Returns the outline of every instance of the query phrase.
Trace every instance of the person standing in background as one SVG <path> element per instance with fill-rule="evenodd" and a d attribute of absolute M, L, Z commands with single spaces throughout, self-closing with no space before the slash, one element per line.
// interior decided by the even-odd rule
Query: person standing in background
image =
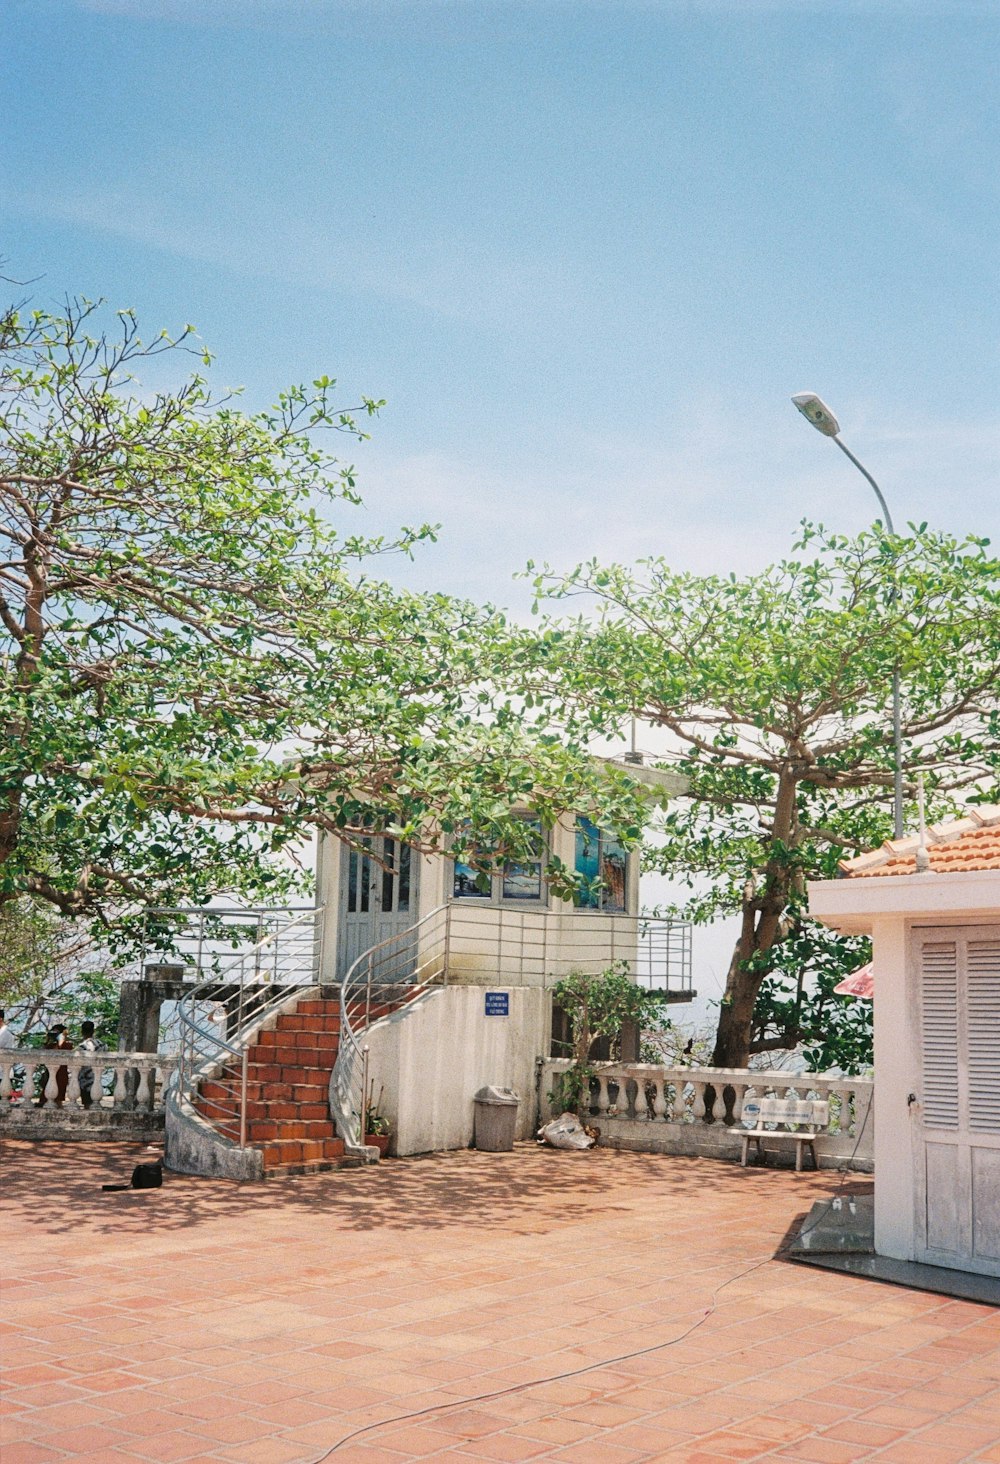
<path fill-rule="evenodd" d="M 106 1045 L 95 1037 L 95 1023 L 87 1019 L 81 1025 L 81 1039 L 77 1045 L 77 1051 L 94 1052 L 102 1052 L 107 1050 Z M 82 1104 L 86 1108 L 92 1107 L 95 1076 L 94 1069 L 90 1067 L 81 1067 L 79 1074 L 79 1085 Z M 98 1103 L 101 1096 L 101 1088 L 98 1084 Z"/>

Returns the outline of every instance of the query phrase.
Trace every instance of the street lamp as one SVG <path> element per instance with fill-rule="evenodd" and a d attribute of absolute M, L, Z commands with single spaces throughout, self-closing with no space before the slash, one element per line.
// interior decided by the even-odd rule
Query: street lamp
<path fill-rule="evenodd" d="M 895 531 L 889 510 L 880 488 L 870 473 L 846 446 L 839 436 L 840 428 L 835 416 L 821 399 L 813 393 L 799 393 L 790 399 L 803 416 L 822 434 L 831 438 L 871 485 L 877 497 L 888 533 L 894 537 Z M 894 826 L 896 839 L 903 837 L 903 784 L 899 665 L 898 659 L 893 669 L 892 695 L 893 699 L 894 779 Z"/>

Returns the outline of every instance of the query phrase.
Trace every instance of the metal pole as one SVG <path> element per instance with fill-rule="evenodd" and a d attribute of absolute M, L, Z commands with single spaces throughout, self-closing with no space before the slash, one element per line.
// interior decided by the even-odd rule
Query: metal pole
<path fill-rule="evenodd" d="M 362 1048 L 362 1094 L 360 1124 L 360 1137 L 362 1144 L 366 1136 L 367 1122 L 369 1056 L 369 1048 L 367 1044 Z"/>
<path fill-rule="evenodd" d="M 248 1048 L 244 1046 L 241 1058 L 241 1089 L 240 1112 L 240 1148 L 245 1150 L 247 1143 L 247 1088 L 248 1066 Z"/>
<path fill-rule="evenodd" d="M 893 706 L 892 710 L 894 751 L 894 832 L 897 839 L 902 838 L 904 832 L 903 809 L 903 778 L 899 664 L 897 660 L 893 670 L 892 692 Z M 836 444 L 867 480 L 874 491 L 884 516 L 885 525 L 889 534 L 895 537 L 895 530 L 889 509 L 881 490 L 871 474 L 860 461 L 846 446 L 837 434 L 832 437 Z M 897 599 L 897 592 L 894 588 L 892 599 Z"/>

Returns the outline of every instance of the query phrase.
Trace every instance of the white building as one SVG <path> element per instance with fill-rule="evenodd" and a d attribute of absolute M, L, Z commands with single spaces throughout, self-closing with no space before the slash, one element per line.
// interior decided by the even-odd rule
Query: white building
<path fill-rule="evenodd" d="M 887 843 L 881 850 L 841 864 L 842 878 L 809 884 L 810 912 L 841 932 L 872 936 L 874 973 L 875 1137 L 875 1248 L 877 1255 L 1000 1276 L 1000 807 L 982 807 L 957 822 L 928 829 L 925 860 L 917 837 Z"/>

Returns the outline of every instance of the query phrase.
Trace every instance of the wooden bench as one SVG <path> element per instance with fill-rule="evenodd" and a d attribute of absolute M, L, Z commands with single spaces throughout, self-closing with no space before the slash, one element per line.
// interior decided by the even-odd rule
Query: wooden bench
<path fill-rule="evenodd" d="M 746 1168 L 751 1143 L 755 1144 L 759 1163 L 765 1163 L 764 1139 L 780 1143 L 794 1143 L 796 1147 L 795 1168 L 798 1173 L 803 1170 L 803 1153 L 807 1148 L 812 1158 L 813 1169 L 819 1169 L 815 1144 L 829 1124 L 829 1103 L 825 1101 L 789 1098 L 763 1098 L 760 1102 L 756 1126 L 752 1128 L 740 1127 L 729 1130 L 742 1138 L 741 1165 Z M 777 1125 L 769 1129 L 768 1124 Z"/>

